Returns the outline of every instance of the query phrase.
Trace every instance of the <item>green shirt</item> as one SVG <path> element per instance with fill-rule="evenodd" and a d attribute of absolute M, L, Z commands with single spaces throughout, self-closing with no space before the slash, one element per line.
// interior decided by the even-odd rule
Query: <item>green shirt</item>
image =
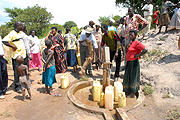
<path fill-rule="evenodd" d="M 106 44 L 110 49 L 112 51 L 116 51 L 117 47 L 117 42 L 119 42 L 119 50 L 121 50 L 120 39 L 116 32 L 112 30 L 111 32 L 110 30 L 108 34 L 104 34 L 102 37 L 102 45 Z"/>

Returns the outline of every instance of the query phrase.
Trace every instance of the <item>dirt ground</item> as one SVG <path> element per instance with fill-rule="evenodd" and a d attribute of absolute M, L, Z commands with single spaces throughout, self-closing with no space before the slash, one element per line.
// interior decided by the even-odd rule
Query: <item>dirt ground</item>
<path fill-rule="evenodd" d="M 147 59 L 145 55 L 140 62 L 141 70 L 141 89 L 146 84 L 151 85 L 154 90 L 154 92 L 151 96 L 147 96 L 141 105 L 134 109 L 126 112 L 130 119 L 135 120 L 153 120 L 151 119 L 162 120 L 167 119 L 167 111 L 176 109 L 180 107 L 180 70 L 179 68 L 180 64 L 180 52 L 177 47 L 178 43 L 178 39 L 180 35 L 179 31 L 170 31 L 166 34 L 162 33 L 157 35 L 153 33 L 150 35 L 149 39 L 145 40 L 141 40 L 142 42 L 147 48 L 150 52 L 154 49 L 159 49 L 161 55 L 156 57 L 156 55 L 148 57 L 152 59 Z M 103 116 L 93 113 L 88 112 L 76 107 L 67 97 L 67 89 L 61 89 L 60 78 L 63 74 L 56 74 L 57 83 L 53 84 L 53 88 L 60 94 L 62 94 L 62 97 L 55 97 L 51 95 L 44 94 L 45 88 L 43 84 L 36 83 L 42 78 L 42 71 L 40 72 L 37 70 L 31 72 L 30 78 L 34 80 L 31 89 L 33 97 L 33 100 L 29 100 L 28 95 L 26 103 L 22 101 L 22 95 L 17 93 L 14 91 L 13 80 L 14 80 L 12 67 L 9 63 L 8 68 L 8 72 L 9 82 L 8 89 L 13 93 L 9 95 L 5 95 L 5 99 L 0 100 L 0 119 L 5 120 L 20 120 L 27 119 L 25 120 L 38 119 L 47 119 L 70 120 L 104 120 Z M 69 68 L 67 72 L 68 76 L 69 76 L 70 86 L 78 81 L 79 76 L 78 73 L 73 73 L 73 68 Z M 93 69 L 93 75 L 94 75 L 91 79 L 102 78 L 102 69 L 98 71 Z M 163 98 L 163 96 L 170 93 L 174 96 L 170 98 Z M 113 67 L 112 74 L 114 74 L 115 67 Z M 124 70 L 119 73 L 123 76 Z M 166 54 L 162 53 L 166 50 Z M 122 81 L 121 77 L 118 81 Z M 123 61 L 120 65 L 123 66 Z"/>

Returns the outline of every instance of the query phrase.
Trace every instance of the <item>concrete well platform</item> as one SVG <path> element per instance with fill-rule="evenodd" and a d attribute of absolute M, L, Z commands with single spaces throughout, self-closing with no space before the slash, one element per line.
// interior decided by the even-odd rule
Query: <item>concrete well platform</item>
<path fill-rule="evenodd" d="M 143 93 L 140 91 L 138 95 L 137 94 L 137 99 L 130 104 L 125 107 L 121 108 L 117 108 L 117 102 L 116 104 L 116 108 L 114 104 L 114 111 L 110 111 L 107 109 L 99 107 L 98 102 L 95 102 L 91 100 L 92 96 L 90 94 L 90 90 L 93 84 L 93 81 L 82 81 L 84 82 L 79 82 L 71 86 L 68 91 L 68 97 L 73 103 L 74 104 L 78 107 L 90 112 L 94 112 L 103 115 L 106 120 L 113 120 L 115 119 L 122 120 L 120 119 L 127 120 L 129 119 L 126 113 L 128 111 L 135 108 L 140 105 L 143 101 L 145 97 Z M 77 95 L 78 91 L 80 93 L 81 97 Z M 89 94 L 88 92 L 89 90 Z"/>

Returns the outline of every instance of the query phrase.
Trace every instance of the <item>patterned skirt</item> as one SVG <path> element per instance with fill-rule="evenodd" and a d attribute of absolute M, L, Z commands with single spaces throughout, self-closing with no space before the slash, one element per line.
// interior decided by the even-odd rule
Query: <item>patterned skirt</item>
<path fill-rule="evenodd" d="M 62 49 L 59 45 L 59 47 L 56 47 L 54 50 L 55 63 L 56 67 L 56 73 L 65 73 L 67 69 L 67 65 L 65 64 L 67 64 L 65 56 L 63 51 L 63 47 Z"/>
<path fill-rule="evenodd" d="M 125 68 L 125 73 L 123 81 L 123 91 L 127 93 L 130 92 L 132 93 L 136 93 L 140 88 L 139 82 L 140 80 L 140 67 L 139 60 L 137 59 L 133 61 L 127 61 L 126 70 Z"/>

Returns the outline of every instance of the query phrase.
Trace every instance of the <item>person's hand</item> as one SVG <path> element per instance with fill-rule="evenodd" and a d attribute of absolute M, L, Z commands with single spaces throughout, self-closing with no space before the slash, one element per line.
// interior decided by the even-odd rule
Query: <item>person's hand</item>
<path fill-rule="evenodd" d="M 53 50 L 54 50 L 55 46 L 52 45 L 50 49 Z"/>
<path fill-rule="evenodd" d="M 87 41 L 89 39 L 87 38 L 86 37 L 84 41 Z"/>
<path fill-rule="evenodd" d="M 47 68 L 50 68 L 50 65 L 47 65 Z"/>
<path fill-rule="evenodd" d="M 137 53 L 134 57 L 134 58 L 138 58 L 138 54 Z"/>
<path fill-rule="evenodd" d="M 14 45 L 12 48 L 13 51 L 16 51 L 17 49 L 16 45 L 15 47 Z"/>
<path fill-rule="evenodd" d="M 118 52 L 116 52 L 115 55 L 116 59 L 118 56 Z"/>
<path fill-rule="evenodd" d="M 32 58 L 33 57 L 29 56 L 29 60 L 32 60 Z"/>
<path fill-rule="evenodd" d="M 48 36 L 52 34 L 52 31 L 49 31 Z"/>
<path fill-rule="evenodd" d="M 43 72 L 45 72 L 45 68 L 43 68 Z"/>
<path fill-rule="evenodd" d="M 55 47 L 60 46 L 59 44 L 56 44 Z"/>

